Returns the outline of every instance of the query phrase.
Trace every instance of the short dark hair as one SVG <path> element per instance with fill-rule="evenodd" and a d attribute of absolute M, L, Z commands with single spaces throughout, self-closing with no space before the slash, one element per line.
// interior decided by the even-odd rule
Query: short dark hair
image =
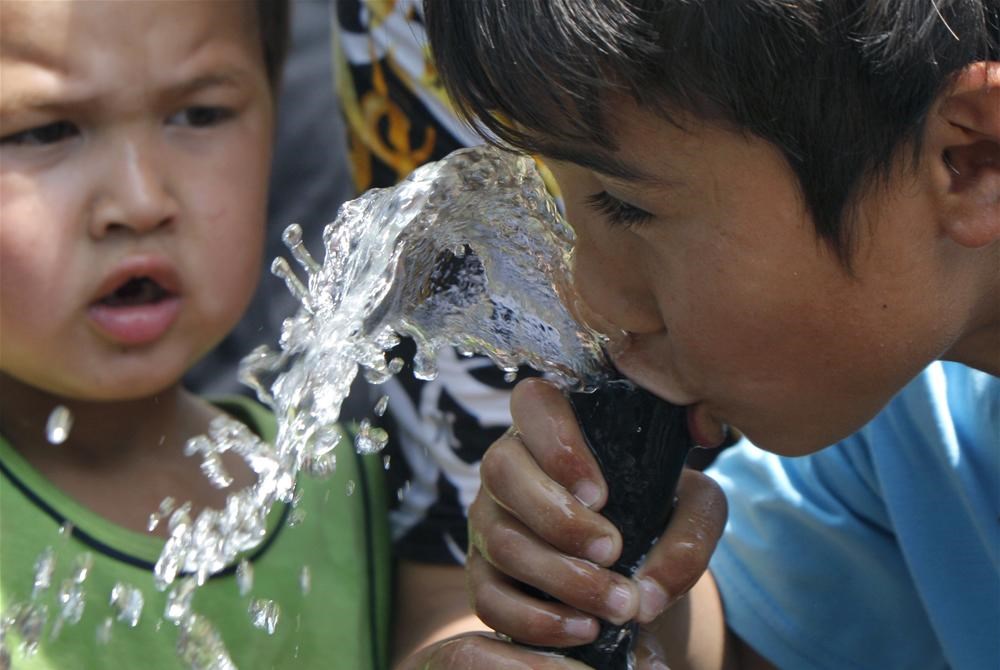
<path fill-rule="evenodd" d="M 290 38 L 290 15 L 291 9 L 289 0 L 253 0 L 257 28 L 263 51 L 263 55 L 267 76 L 270 83 L 273 95 L 277 97 L 280 82 L 282 69 L 289 46 Z"/>
<path fill-rule="evenodd" d="M 849 209 L 866 187 L 885 180 L 901 147 L 911 144 L 915 153 L 920 150 L 920 133 L 931 105 L 956 72 L 972 62 L 998 59 L 1000 14 L 996 0 L 548 0 L 425 0 L 425 17 L 436 66 L 458 109 L 503 143 L 544 155 L 547 143 L 588 142 L 613 150 L 614 134 L 603 119 L 602 104 L 610 93 L 624 93 L 678 124 L 678 111 L 712 119 L 776 144 L 796 174 L 820 239 L 825 239 L 849 269 L 854 236 Z"/>

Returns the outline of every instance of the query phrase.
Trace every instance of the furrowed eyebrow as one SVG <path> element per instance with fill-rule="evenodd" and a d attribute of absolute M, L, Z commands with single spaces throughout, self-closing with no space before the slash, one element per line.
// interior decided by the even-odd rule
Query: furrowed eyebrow
<path fill-rule="evenodd" d="M 220 71 L 198 76 L 192 80 L 169 86 L 165 90 L 165 94 L 170 97 L 182 97 L 193 94 L 205 89 L 217 87 L 238 88 L 242 87 L 248 78 L 240 71 Z"/>
<path fill-rule="evenodd" d="M 47 91 L 30 91 L 6 95 L 2 107 L 5 111 L 22 110 L 34 110 L 58 113 L 63 113 L 68 110 L 95 105 L 100 99 L 101 95 L 79 95 L 63 93 L 51 93 Z M 224 71 L 199 76 L 191 80 L 167 86 L 161 93 L 166 99 L 180 99 L 203 90 L 218 87 L 241 88 L 249 78 L 238 71 Z"/>

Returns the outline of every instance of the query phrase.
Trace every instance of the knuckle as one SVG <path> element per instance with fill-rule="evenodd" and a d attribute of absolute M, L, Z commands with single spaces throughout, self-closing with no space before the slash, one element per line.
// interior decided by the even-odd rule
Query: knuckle
<path fill-rule="evenodd" d="M 678 596 L 687 591 L 701 576 L 706 571 L 709 555 L 705 548 L 699 544 L 688 542 L 680 542 L 671 548 L 668 569 L 661 571 L 658 577 L 671 595 Z"/>
<path fill-rule="evenodd" d="M 482 638 L 474 637 L 464 637 L 452 641 L 438 648 L 432 659 L 435 667 L 463 669 L 475 667 L 482 659 L 482 652 L 481 648 Z"/>
<path fill-rule="evenodd" d="M 523 618 L 525 631 L 531 636 L 527 641 L 554 641 L 563 639 L 565 637 L 563 617 L 551 614 L 542 610 L 537 610 L 527 614 Z"/>
<path fill-rule="evenodd" d="M 523 560 L 527 543 L 521 534 L 516 530 L 499 524 L 495 524 L 480 535 L 480 550 L 484 558 L 494 565 L 502 566 L 509 565 L 516 565 Z"/>
<path fill-rule="evenodd" d="M 502 482 L 506 472 L 506 460 L 504 457 L 503 441 L 498 441 L 486 451 L 480 465 L 480 472 L 481 478 L 486 485 Z"/>

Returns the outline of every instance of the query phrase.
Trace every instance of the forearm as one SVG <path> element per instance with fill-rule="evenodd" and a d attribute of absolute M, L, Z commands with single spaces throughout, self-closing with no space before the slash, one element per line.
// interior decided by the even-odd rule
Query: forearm
<path fill-rule="evenodd" d="M 432 565 L 401 561 L 397 572 L 397 586 L 393 642 L 393 667 L 397 670 L 407 669 L 413 666 L 419 651 L 436 642 L 465 632 L 489 630 L 472 611 L 465 590 L 464 570 L 459 566 Z"/>

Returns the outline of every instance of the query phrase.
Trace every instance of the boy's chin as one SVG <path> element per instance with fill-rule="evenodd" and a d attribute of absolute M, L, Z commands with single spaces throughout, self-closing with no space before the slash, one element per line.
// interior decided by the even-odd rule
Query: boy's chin
<path fill-rule="evenodd" d="M 835 429 L 831 427 L 805 426 L 798 425 L 781 428 L 764 429 L 752 427 L 740 430 L 743 436 L 757 447 L 783 457 L 799 457 L 811 455 L 848 437 L 860 426 L 847 429 Z"/>

